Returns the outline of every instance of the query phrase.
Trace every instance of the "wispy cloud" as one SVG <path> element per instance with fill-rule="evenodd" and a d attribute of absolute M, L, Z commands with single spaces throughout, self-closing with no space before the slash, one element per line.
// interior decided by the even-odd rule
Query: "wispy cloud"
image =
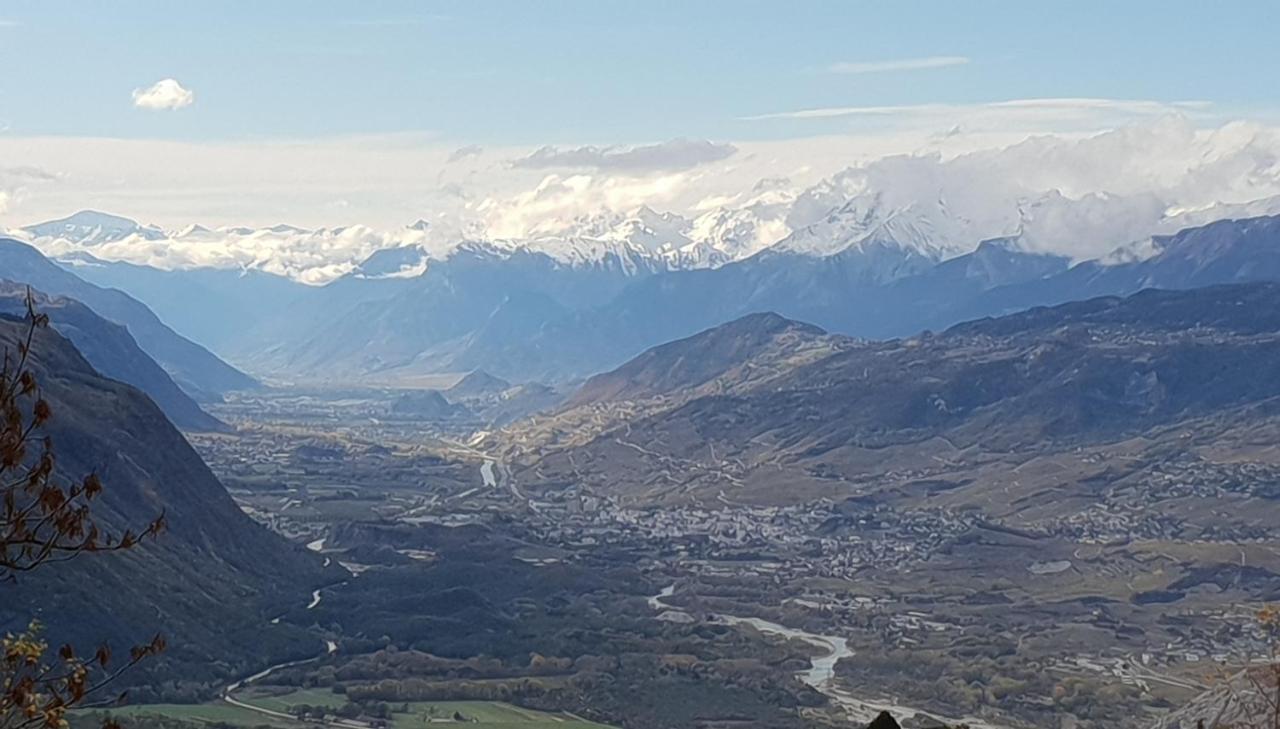
<path fill-rule="evenodd" d="M 460 147 L 454 150 L 446 159 L 446 163 L 450 164 L 483 154 L 484 149 L 481 145 L 472 144 Z"/>
<path fill-rule="evenodd" d="M 962 56 L 930 56 L 914 58 L 873 61 L 849 62 L 839 62 L 828 66 L 826 70 L 831 73 L 851 75 L 932 69 L 959 66 L 970 63 L 970 58 Z"/>
<path fill-rule="evenodd" d="M 726 159 L 738 150 L 733 144 L 689 139 L 675 139 L 657 144 L 632 147 L 602 147 L 589 146 L 567 149 L 547 146 L 512 162 L 513 167 L 532 169 L 558 168 L 607 170 L 636 172 L 681 170 Z"/>
<path fill-rule="evenodd" d="M 0 166 L 0 180 L 16 180 L 22 182 L 51 182 L 60 179 L 57 174 L 35 165 L 21 165 L 17 166 L 5 167 Z"/>
<path fill-rule="evenodd" d="M 1068 115 L 1077 117 L 1082 114 L 1115 113 L 1135 115 L 1157 115 L 1181 111 L 1204 110 L 1212 105 L 1206 101 L 1163 101 L 1089 98 L 1034 98 L 970 104 L 942 104 L 938 103 L 907 105 L 824 107 L 746 116 L 739 119 L 749 121 L 786 119 L 825 119 L 845 117 L 955 117 L 978 113 L 1032 116 Z"/>
<path fill-rule="evenodd" d="M 7 28 L 18 27 L 22 24 L 18 21 L 8 19 L 0 18 L 0 28 Z"/>
<path fill-rule="evenodd" d="M 132 98 L 136 107 L 152 110 L 175 110 L 191 105 L 194 101 L 194 93 L 172 78 L 165 78 L 144 89 L 140 88 L 133 91 Z"/>

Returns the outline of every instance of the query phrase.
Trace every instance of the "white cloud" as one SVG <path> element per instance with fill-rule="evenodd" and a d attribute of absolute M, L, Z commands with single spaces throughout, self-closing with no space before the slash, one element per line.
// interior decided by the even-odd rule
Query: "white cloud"
<path fill-rule="evenodd" d="M 21 203 L 32 187 L 41 188 L 61 180 L 60 176 L 37 165 L 20 164 L 12 166 L 0 165 L 0 215 L 8 214 Z"/>
<path fill-rule="evenodd" d="M 970 63 L 970 58 L 962 56 L 932 56 L 915 58 L 877 61 L 851 62 L 843 62 L 835 63 L 827 67 L 828 72 L 839 74 L 862 74 L 932 69 L 958 66 Z"/>
<path fill-rule="evenodd" d="M 512 162 L 512 166 L 533 169 L 570 168 L 642 172 L 647 171 L 669 171 L 686 169 L 723 160 L 733 155 L 738 150 L 733 144 L 717 143 L 707 140 L 676 139 L 656 144 L 630 147 L 604 147 L 586 146 L 563 150 L 553 146 L 545 146 L 526 156 Z"/>
<path fill-rule="evenodd" d="M 695 179 L 688 173 L 673 173 L 641 178 L 619 176 L 578 174 L 565 177 L 553 174 L 542 179 L 535 188 L 504 197 L 492 196 L 469 208 L 478 218 L 486 235 L 495 238 L 514 238 L 554 235 L 574 226 L 575 222 L 591 216 L 631 210 L 644 205 L 670 209 Z"/>
<path fill-rule="evenodd" d="M 1032 98 L 969 104 L 931 104 L 825 107 L 770 113 L 741 117 L 744 121 L 850 118 L 883 118 L 907 123 L 923 122 L 953 126 L 958 123 L 1046 124 L 1053 125 L 1111 121 L 1121 118 L 1149 117 L 1178 112 L 1183 113 L 1204 111 L 1211 108 L 1211 103 L 1202 101 L 1162 101 L 1091 98 Z"/>
<path fill-rule="evenodd" d="M 484 153 L 484 149 L 481 145 L 472 144 L 460 147 L 454 150 L 447 159 L 446 163 L 450 164 L 462 161 L 472 157 L 480 156 Z"/>
<path fill-rule="evenodd" d="M 153 110 L 174 110 L 190 106 L 194 101 L 194 93 L 190 90 L 183 87 L 177 80 L 167 77 L 144 89 L 135 89 L 132 94 L 133 102 L 136 107 Z"/>

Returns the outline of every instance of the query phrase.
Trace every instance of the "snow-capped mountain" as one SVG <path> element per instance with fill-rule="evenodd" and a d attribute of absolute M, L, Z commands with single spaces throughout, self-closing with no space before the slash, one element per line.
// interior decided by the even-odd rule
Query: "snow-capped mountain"
<path fill-rule="evenodd" d="M 971 250 L 977 241 L 1010 232 L 997 230 L 981 231 L 969 229 L 964 220 L 953 217 L 942 199 L 927 203 L 913 202 L 899 208 L 886 204 L 882 193 L 873 192 L 857 196 L 827 214 L 824 218 L 799 229 L 776 244 L 777 250 L 820 257 L 858 250 L 873 244 L 891 244 L 939 260 Z"/>
<path fill-rule="evenodd" d="M 1093 190 L 1069 192 L 1049 184 L 1079 177 L 1065 161 L 1057 176 L 1024 171 L 1019 160 L 1029 154 L 1072 160 L 1060 141 L 1031 143 L 944 160 L 929 155 L 892 157 L 849 168 L 812 185 L 800 188 L 785 178 L 767 178 L 736 194 L 707 198 L 682 214 L 646 206 L 537 221 L 520 237 L 486 235 L 483 221 L 456 222 L 442 217 L 439 225 L 423 219 L 389 231 L 362 225 L 310 229 L 282 223 L 260 228 L 233 226 L 214 228 L 193 224 L 167 231 L 122 217 L 91 211 L 23 228 L 18 234 L 49 255 L 60 257 L 90 249 L 96 258 L 170 269 L 213 268 L 262 271 L 317 285 L 351 274 L 365 278 L 422 276 L 430 262 L 448 260 L 460 250 L 502 258 L 537 254 L 570 268 L 613 270 L 633 277 L 656 272 L 715 268 L 766 252 L 809 258 L 839 257 L 847 264 L 862 255 L 862 271 L 872 280 L 887 280 L 916 270 L 901 261 L 943 261 L 974 250 L 982 240 L 1011 239 L 1024 250 L 1087 260 L 1128 245 L 1121 258 L 1141 253 L 1143 241 L 1217 219 L 1280 212 L 1280 196 L 1226 203 L 1214 197 L 1222 175 L 1209 168 L 1203 182 L 1188 174 L 1144 186 L 1128 183 L 1123 191 Z M 1280 187 L 1271 167 L 1256 171 L 1258 192 Z M 1018 174 L 1002 175 L 998 170 L 1013 163 Z M 1104 148 L 1111 141 L 1103 136 L 1091 142 Z M 1246 192 L 1224 187 L 1239 197 Z M 1249 156 L 1249 164 L 1265 164 Z"/>
<path fill-rule="evenodd" d="M 408 225 L 380 228 L 360 224 L 330 228 L 307 228 L 280 223 L 267 227 L 178 225 L 166 230 L 91 210 L 22 229 L 18 235 L 51 256 L 91 249 L 97 258 L 174 269 L 205 267 L 260 270 L 316 285 L 352 272 L 377 251 L 417 246 L 432 260 L 445 260 L 460 246 L 483 242 L 507 255 L 537 252 L 570 267 L 615 267 L 638 275 L 646 271 L 715 268 L 771 250 L 804 257 L 857 256 L 864 248 L 880 253 L 896 247 L 912 257 L 941 261 L 974 250 L 983 239 L 1014 238 L 1026 249 L 1088 261 L 1124 245 L 1216 219 L 1275 213 L 1280 206 L 1259 202 L 1280 196 L 1280 130 L 1243 122 L 1203 130 L 1185 118 L 1170 117 L 1087 136 L 1040 135 L 1014 144 L 945 155 L 939 147 L 863 160 L 817 180 L 811 166 L 754 165 L 751 174 L 764 177 L 638 174 L 624 180 L 606 175 L 546 175 L 535 186 L 507 192 L 456 189 L 457 208 L 443 202 Z M 410 275 L 416 267 L 377 274 Z"/>
<path fill-rule="evenodd" d="M 1056 192 L 1010 206 L 998 226 L 955 215 L 945 197 L 926 205 L 888 206 L 886 195 L 861 194 L 754 255 L 707 266 L 706 259 L 685 264 L 677 256 L 720 254 L 709 243 L 693 240 L 696 221 L 644 211 L 610 219 L 582 220 L 575 234 L 522 240 L 465 240 L 443 248 L 426 241 L 376 249 L 325 286 L 308 286 L 252 268 L 163 270 L 77 255 L 62 259 L 89 280 L 137 295 L 186 334 L 259 374 L 275 378 L 369 377 L 388 382 L 425 373 L 486 369 L 505 377 L 559 379 L 607 368 L 656 343 L 672 340 L 755 311 L 773 311 L 835 331 L 870 337 L 898 336 L 1037 305 L 1158 285 L 1171 288 L 1274 277 L 1274 254 L 1280 247 L 1275 219 L 1219 225 L 1169 238 L 1158 232 L 1200 216 L 1280 206 L 1280 200 L 1171 212 L 1147 196 L 1094 195 L 1075 200 Z M 1076 230 L 1115 243 L 1117 237 L 1148 233 L 1115 255 L 1075 265 L 1045 242 Z M 334 241 L 369 231 L 353 228 L 283 233 L 262 229 L 239 235 L 267 241 L 310 235 L 312 241 Z M 965 250 L 951 242 L 990 229 L 1010 231 Z M 222 231 L 184 230 L 160 241 L 190 244 Z M 744 220 L 778 219 L 770 212 Z"/>
<path fill-rule="evenodd" d="M 147 240 L 160 240 L 166 236 L 165 231 L 153 226 L 144 226 L 133 220 L 119 216 L 92 210 L 83 210 L 63 218 L 25 227 L 20 230 L 31 238 L 44 239 L 53 238 L 71 240 L 84 247 L 93 247 L 132 238 Z"/>
<path fill-rule="evenodd" d="M 379 250 L 375 252 L 357 266 L 349 275 L 356 278 L 367 279 L 398 278 L 411 278 L 425 273 L 430 261 L 430 254 L 420 245 L 409 245 Z"/>

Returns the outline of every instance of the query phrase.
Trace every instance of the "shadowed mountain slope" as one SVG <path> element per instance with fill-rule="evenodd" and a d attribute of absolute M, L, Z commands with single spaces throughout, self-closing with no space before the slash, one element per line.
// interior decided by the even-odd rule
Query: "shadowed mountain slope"
<path fill-rule="evenodd" d="M 206 349 L 180 336 L 167 326 L 145 305 L 123 292 L 90 284 L 53 263 L 33 247 L 12 239 L 0 239 L 0 278 L 28 285 L 48 295 L 69 297 L 86 305 L 101 317 L 125 326 L 141 348 L 166 370 L 180 386 L 196 399 L 216 398 L 226 391 L 251 388 L 257 384 L 254 379 L 225 363 Z"/>
<path fill-rule="evenodd" d="M 119 651 L 158 632 L 168 635 L 170 650 L 137 675 L 139 679 L 178 664 L 191 680 L 209 680 L 257 667 L 283 656 L 312 655 L 320 649 L 315 638 L 296 628 L 269 624 L 270 617 L 307 602 L 309 589 L 326 580 L 318 558 L 259 525 L 242 512 L 193 449 L 150 399 L 131 386 L 102 377 L 63 336 L 48 329 L 38 332 L 33 345 L 33 367 L 54 416 L 43 430 L 53 441 L 59 475 L 73 481 L 97 473 L 106 488 L 93 507 L 98 524 L 112 534 L 143 525 L 164 512 L 168 531 L 128 552 L 82 556 L 69 563 L 51 565 L 0 588 L 0 631 L 18 629 L 37 616 L 59 640 L 69 640 L 86 652 L 105 638 Z M 0 346 L 13 352 L 25 329 L 24 322 L 0 317 Z"/>

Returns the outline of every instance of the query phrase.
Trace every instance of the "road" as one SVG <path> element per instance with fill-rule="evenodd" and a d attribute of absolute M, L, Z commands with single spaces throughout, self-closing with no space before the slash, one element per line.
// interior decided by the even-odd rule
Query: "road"
<path fill-rule="evenodd" d="M 316 662 L 337 651 L 336 641 L 325 639 L 325 651 L 311 658 L 289 661 L 276 664 L 245 678 L 236 681 L 223 688 L 222 695 L 224 702 L 236 707 L 274 718 L 297 721 L 296 717 L 288 713 L 261 707 L 237 699 L 233 694 L 240 689 L 264 678 L 274 672 L 282 669 Z M 348 729 L 369 729 L 369 725 L 361 722 L 337 719 L 324 721 L 323 723 Z M 321 599 L 321 588 L 313 591 L 307 609 L 311 610 L 318 605 Z M 312 548 L 316 551 L 322 547 L 324 539 L 320 539 L 318 547 Z M 269 621 L 273 624 L 279 623 L 279 617 Z"/>
<path fill-rule="evenodd" d="M 278 670 L 315 662 L 337 651 L 337 644 L 331 640 L 325 640 L 326 648 L 325 652 L 311 658 L 285 662 L 273 665 L 257 673 L 228 685 L 222 692 L 222 697 L 225 702 L 236 707 L 267 716 L 296 721 L 296 717 L 285 712 L 268 709 L 241 701 L 233 696 L 234 692 L 248 685 L 264 678 Z M 357 722 L 350 722 L 343 720 L 334 720 L 331 724 L 337 726 L 343 726 L 352 729 L 367 729 L 368 725 Z"/>

